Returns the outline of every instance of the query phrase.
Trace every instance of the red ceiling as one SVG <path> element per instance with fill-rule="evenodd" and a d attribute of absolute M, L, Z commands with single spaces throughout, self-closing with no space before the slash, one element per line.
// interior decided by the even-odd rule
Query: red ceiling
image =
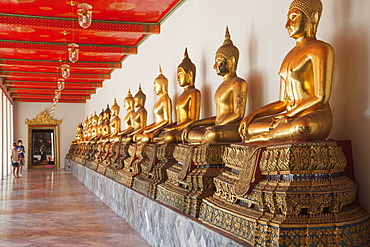
<path fill-rule="evenodd" d="M 85 1 L 92 6 L 93 14 L 93 23 L 86 29 L 79 26 L 77 20 L 77 5 L 84 1 L 42 0 L 0 0 L 0 77 L 4 78 L 5 84 L 15 102 L 52 102 L 57 85 L 56 80 L 61 77 L 60 65 L 65 64 L 71 65 L 71 76 L 65 80 L 65 88 L 58 102 L 75 103 L 84 103 L 95 92 L 97 87 L 102 87 L 104 80 L 109 79 L 113 70 L 122 68 L 122 62 L 126 55 L 134 55 L 138 53 L 138 47 L 147 35 L 160 33 L 160 25 L 184 0 L 89 0 Z M 75 63 L 69 63 L 67 49 L 68 43 L 77 43 L 80 49 L 79 60 Z"/>

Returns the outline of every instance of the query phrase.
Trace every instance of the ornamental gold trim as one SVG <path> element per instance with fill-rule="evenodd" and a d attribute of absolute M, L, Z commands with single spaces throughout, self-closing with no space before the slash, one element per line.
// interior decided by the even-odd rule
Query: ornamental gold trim
<path fill-rule="evenodd" d="M 62 120 L 58 120 L 54 119 L 44 111 L 43 111 L 35 118 L 30 120 L 28 119 L 25 120 L 25 123 L 29 125 L 57 125 L 61 124 Z"/>

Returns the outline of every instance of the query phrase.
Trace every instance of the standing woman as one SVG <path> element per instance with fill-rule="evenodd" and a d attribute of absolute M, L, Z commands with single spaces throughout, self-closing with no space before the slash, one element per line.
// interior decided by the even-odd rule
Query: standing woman
<path fill-rule="evenodd" d="M 18 152 L 16 143 L 13 143 L 13 147 L 11 151 L 11 159 L 12 171 L 14 178 L 19 178 L 19 154 Z"/>
<path fill-rule="evenodd" d="M 24 157 L 25 152 L 25 148 L 24 148 L 22 140 L 18 140 L 18 144 L 16 148 L 17 148 L 19 155 L 19 175 L 21 178 L 22 174 L 21 174 L 22 172 L 22 168 L 24 165 L 25 155 Z"/>

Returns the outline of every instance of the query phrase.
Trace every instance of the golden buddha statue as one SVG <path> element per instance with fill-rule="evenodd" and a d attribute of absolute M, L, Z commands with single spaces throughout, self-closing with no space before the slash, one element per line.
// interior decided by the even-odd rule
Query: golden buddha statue
<path fill-rule="evenodd" d="M 137 108 L 133 116 L 133 120 L 134 128 L 135 131 L 138 131 L 147 126 L 147 111 L 145 108 L 146 95 L 142 92 L 141 86 L 139 86 L 139 89 L 137 93 L 134 97 L 134 104 L 135 108 Z"/>
<path fill-rule="evenodd" d="M 122 137 L 121 142 L 126 143 L 132 142 L 135 134 L 140 132 L 141 130 L 147 126 L 147 111 L 144 106 L 145 106 L 146 96 L 142 91 L 141 86 L 139 86 L 139 91 L 135 94 L 134 99 L 134 107 L 137 108 L 136 111 L 133 112 L 132 121 L 133 126 L 133 130 L 124 137 Z"/>
<path fill-rule="evenodd" d="M 92 116 L 91 129 L 91 138 L 95 138 L 97 136 L 98 132 L 98 124 L 99 118 L 96 113 L 96 111 L 94 111 L 94 115 Z"/>
<path fill-rule="evenodd" d="M 114 98 L 114 103 L 111 108 L 111 114 L 110 125 L 110 129 L 112 136 L 115 135 L 116 135 L 120 132 L 121 128 L 121 121 L 119 116 L 120 108 L 117 102 L 116 98 Z"/>
<path fill-rule="evenodd" d="M 322 4 L 320 0 L 294 0 L 290 6 L 285 27 L 287 29 L 289 36 L 296 40 L 296 46 L 287 54 L 283 61 L 279 72 L 280 78 L 280 96 L 278 101 L 266 105 L 256 110 L 244 118 L 239 128 L 239 132 L 246 143 L 258 142 L 310 141 L 313 140 L 323 140 L 329 135 L 332 125 L 332 115 L 329 100 L 331 91 L 334 57 L 334 52 L 332 47 L 328 44 L 322 41 L 316 39 L 316 32 L 322 11 Z"/>
<path fill-rule="evenodd" d="M 180 86 L 184 88 L 184 91 L 180 95 L 176 103 L 176 116 L 177 121 L 173 127 L 166 127 L 160 137 L 156 140 L 161 143 L 174 143 L 182 141 L 181 137 L 182 131 L 185 127 L 196 120 L 199 120 L 200 113 L 200 109 L 201 95 L 200 91 L 194 87 L 194 84 L 196 72 L 196 67 L 189 58 L 187 49 L 185 49 L 185 53 L 182 62 L 178 65 L 177 72 L 177 80 Z"/>
<path fill-rule="evenodd" d="M 88 138 L 88 130 L 89 120 L 87 115 L 85 118 L 85 121 L 83 123 L 83 138 L 86 139 Z"/>
<path fill-rule="evenodd" d="M 214 68 L 217 74 L 223 77 L 224 81 L 220 85 L 216 91 L 214 96 L 214 100 L 216 105 L 216 116 L 211 117 L 195 121 L 184 128 L 182 135 L 183 142 L 198 143 L 202 144 L 216 142 L 237 142 L 241 140 L 238 130 L 238 126 L 243 117 L 245 112 L 247 92 L 247 85 L 246 81 L 236 75 L 236 71 L 239 57 L 239 52 L 238 48 L 234 46 L 231 40 L 228 28 L 226 28 L 225 39 L 222 46 L 217 50 L 215 60 Z"/>
<path fill-rule="evenodd" d="M 133 118 L 135 113 L 134 108 L 135 110 L 135 103 L 134 98 L 131 93 L 129 89 L 127 95 L 124 99 L 124 107 L 127 112 L 127 113 L 124 119 L 124 130 L 120 131 L 119 134 L 121 137 L 130 133 L 134 130 L 134 122 Z"/>
<path fill-rule="evenodd" d="M 104 123 L 104 110 L 103 108 L 100 114 L 99 113 L 98 122 L 98 126 L 97 137 L 101 137 L 102 135 L 102 131 Z"/>
<path fill-rule="evenodd" d="M 83 127 L 82 123 L 79 123 L 76 128 L 76 140 L 78 141 L 82 139 L 83 139 Z"/>
<path fill-rule="evenodd" d="M 103 138 L 105 135 L 105 137 L 111 133 L 110 124 L 111 111 L 108 104 L 107 103 L 107 107 L 105 111 L 104 112 L 104 116 L 102 128 L 102 134 Z"/>
<path fill-rule="evenodd" d="M 147 142 L 151 142 L 156 135 L 158 135 L 163 128 L 172 123 L 172 102 L 168 94 L 168 81 L 166 77 L 162 74 L 162 70 L 160 66 L 160 73 L 154 81 L 154 90 L 156 94 L 160 97 L 154 106 L 154 112 L 155 122 L 143 128 L 138 132 L 134 136 L 134 141 L 140 143 Z"/>

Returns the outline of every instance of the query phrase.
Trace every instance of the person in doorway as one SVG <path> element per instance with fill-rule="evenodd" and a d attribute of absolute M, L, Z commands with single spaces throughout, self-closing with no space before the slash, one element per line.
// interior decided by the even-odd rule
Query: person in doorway
<path fill-rule="evenodd" d="M 19 178 L 19 154 L 17 148 L 17 144 L 15 143 L 13 143 L 13 147 L 11 151 L 11 159 L 12 171 L 14 178 Z"/>
<path fill-rule="evenodd" d="M 24 166 L 25 160 L 25 148 L 24 148 L 22 140 L 18 140 L 18 144 L 16 148 L 19 154 L 19 175 L 21 178 L 22 174 L 21 174 L 22 172 L 22 167 Z"/>

